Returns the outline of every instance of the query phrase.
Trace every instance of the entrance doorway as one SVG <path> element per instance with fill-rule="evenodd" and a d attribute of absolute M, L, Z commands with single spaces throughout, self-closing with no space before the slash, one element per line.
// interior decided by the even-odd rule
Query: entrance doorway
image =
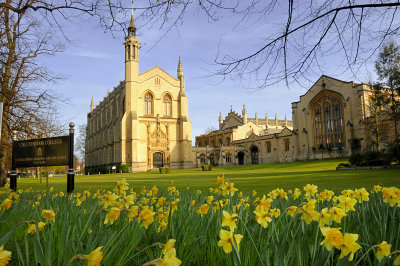
<path fill-rule="evenodd" d="M 254 146 L 254 147 L 251 148 L 251 158 L 252 164 L 258 164 L 258 148 Z"/>
<path fill-rule="evenodd" d="M 244 152 L 242 151 L 237 153 L 239 154 L 237 155 L 238 157 L 238 163 L 239 165 L 243 165 L 244 163 Z"/>
<path fill-rule="evenodd" d="M 156 168 L 163 167 L 163 153 L 159 152 L 157 152 L 153 154 L 153 168 Z"/>

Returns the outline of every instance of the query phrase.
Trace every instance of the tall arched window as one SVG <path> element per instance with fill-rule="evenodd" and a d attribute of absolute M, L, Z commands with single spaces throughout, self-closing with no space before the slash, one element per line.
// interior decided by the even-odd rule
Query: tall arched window
<path fill-rule="evenodd" d="M 329 147 L 333 148 L 345 145 L 344 138 L 343 108 L 343 101 L 341 96 L 335 93 L 331 92 L 322 92 L 321 94 L 315 97 L 311 104 L 311 110 L 313 111 L 314 131 L 314 142 L 317 149 L 322 145 L 325 148 Z"/>
<path fill-rule="evenodd" d="M 151 93 L 147 93 L 144 98 L 145 109 L 144 112 L 145 110 L 145 115 L 152 115 L 153 113 L 153 97 Z"/>
<path fill-rule="evenodd" d="M 165 95 L 163 99 L 163 114 L 166 116 L 171 116 L 171 97 L 169 95 Z"/>

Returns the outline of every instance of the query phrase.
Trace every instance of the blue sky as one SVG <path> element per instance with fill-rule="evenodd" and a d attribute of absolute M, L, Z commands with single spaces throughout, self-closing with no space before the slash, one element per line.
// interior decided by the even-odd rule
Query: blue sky
<path fill-rule="evenodd" d="M 267 112 L 269 118 L 273 118 L 277 114 L 279 119 L 283 119 L 285 115 L 291 120 L 291 102 L 298 101 L 300 96 L 306 92 L 306 88 L 294 85 L 288 87 L 282 83 L 257 91 L 249 89 L 228 77 L 210 77 L 210 73 L 214 73 L 218 68 L 213 62 L 217 54 L 229 54 L 239 56 L 255 50 L 263 41 L 265 34 L 276 32 L 276 18 L 268 18 L 247 23 L 246 26 L 235 28 L 236 19 L 228 15 L 222 16 L 219 21 L 211 23 L 202 15 L 193 15 L 185 17 L 181 26 L 177 29 L 173 29 L 163 38 L 158 42 L 166 30 L 144 25 L 142 20 L 134 20 L 138 30 L 139 39 L 142 45 L 140 52 L 140 74 L 157 65 L 175 77 L 179 56 L 181 56 L 185 78 L 186 90 L 189 101 L 189 114 L 192 124 L 192 138 L 203 133 L 208 126 L 218 128 L 218 118 L 220 111 L 225 117 L 232 105 L 233 110 L 240 114 L 244 103 L 248 112 L 248 117 L 253 117 L 256 112 L 259 118 L 264 118 Z M 112 34 L 103 30 L 94 19 L 89 19 L 79 23 L 68 23 L 65 29 L 71 42 L 66 44 L 65 51 L 44 61 L 51 70 L 67 77 L 54 85 L 54 90 L 68 100 L 70 104 L 60 104 L 59 109 L 62 123 L 68 128 L 68 124 L 71 120 L 78 125 L 86 123 L 86 118 L 92 96 L 96 106 L 124 77 L 124 36 L 123 32 Z M 324 74 L 347 80 L 352 80 L 345 76 L 337 76 L 338 65 L 334 57 L 329 57 L 324 60 L 330 63 L 325 68 Z M 360 71 L 357 81 L 367 81 L 369 73 L 375 72 L 372 63 Z M 313 82 L 317 80 L 317 75 L 310 78 Z M 312 85 L 309 80 L 304 83 Z M 283 14 L 276 14 L 277 18 Z"/>

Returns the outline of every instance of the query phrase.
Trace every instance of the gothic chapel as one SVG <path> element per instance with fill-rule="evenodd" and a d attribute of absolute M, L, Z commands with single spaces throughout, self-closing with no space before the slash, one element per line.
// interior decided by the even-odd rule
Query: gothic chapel
<path fill-rule="evenodd" d="M 185 92 L 184 76 L 180 57 L 177 72 L 177 79 L 157 66 L 139 75 L 139 40 L 136 35 L 136 29 L 132 15 L 125 42 L 125 79 L 95 107 L 92 100 L 90 111 L 87 116 L 86 143 L 86 167 L 91 168 L 128 164 L 133 172 L 143 171 L 164 166 L 169 166 L 174 169 L 179 168 L 193 168 L 191 157 L 192 153 L 191 139 L 191 124 L 188 114 L 188 99 Z"/>

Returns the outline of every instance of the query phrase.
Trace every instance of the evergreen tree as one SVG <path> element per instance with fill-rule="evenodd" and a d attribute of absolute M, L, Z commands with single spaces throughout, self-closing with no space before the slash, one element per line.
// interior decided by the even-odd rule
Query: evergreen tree
<path fill-rule="evenodd" d="M 379 54 L 378 58 L 375 63 L 376 70 L 380 81 L 382 82 L 382 85 L 386 86 L 390 91 L 391 104 L 390 109 L 390 115 L 393 120 L 394 124 L 395 137 L 396 155 L 399 160 L 400 156 L 399 148 L 398 129 L 399 109 L 400 75 L 400 48 L 394 41 L 390 41 L 390 42 L 383 46 L 382 50 Z"/>

